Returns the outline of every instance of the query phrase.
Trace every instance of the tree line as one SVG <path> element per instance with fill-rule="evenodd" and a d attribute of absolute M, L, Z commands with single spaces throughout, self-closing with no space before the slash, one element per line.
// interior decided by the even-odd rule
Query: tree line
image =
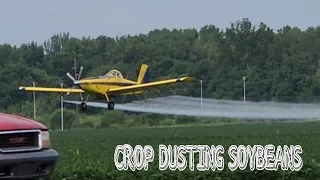
<path fill-rule="evenodd" d="M 117 69 L 130 79 L 136 79 L 141 63 L 148 63 L 150 70 L 151 80 L 186 75 L 203 80 L 203 97 L 221 99 L 243 100 L 243 82 L 242 77 L 246 76 L 246 98 L 250 101 L 312 102 L 318 102 L 320 95 L 320 68 L 319 64 L 320 56 L 320 27 L 310 27 L 304 31 L 296 27 L 285 26 L 278 30 L 274 30 L 263 23 L 255 26 L 246 18 L 233 23 L 227 29 L 221 29 L 213 25 L 206 25 L 199 30 L 191 28 L 187 29 L 158 29 L 151 31 L 147 34 L 130 35 L 113 38 L 107 36 L 75 38 L 66 33 L 55 34 L 42 44 L 34 42 L 24 44 L 19 47 L 8 44 L 0 44 L 0 105 L 1 111 L 21 114 L 29 117 L 33 117 L 32 93 L 18 92 L 18 86 L 32 86 L 33 80 L 38 85 L 45 86 L 60 87 L 61 81 L 68 86 L 72 86 L 70 79 L 66 76 L 66 72 L 73 73 L 74 59 L 78 59 L 78 64 L 84 67 L 83 77 L 104 74 L 112 69 Z M 60 103 L 60 98 L 57 94 L 37 93 L 37 114 L 43 118 L 48 118 Z M 189 88 L 179 87 L 175 92 L 179 94 L 199 97 L 200 86 L 196 84 Z M 100 113 L 100 110 L 93 110 L 94 113 Z"/>

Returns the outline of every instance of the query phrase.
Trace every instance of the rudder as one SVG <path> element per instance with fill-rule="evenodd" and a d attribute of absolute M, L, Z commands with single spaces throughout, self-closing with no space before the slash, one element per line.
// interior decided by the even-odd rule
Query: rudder
<path fill-rule="evenodd" d="M 139 75 L 137 81 L 138 84 L 148 83 L 149 81 L 149 76 L 148 65 L 144 64 L 142 64 L 140 70 Z"/>

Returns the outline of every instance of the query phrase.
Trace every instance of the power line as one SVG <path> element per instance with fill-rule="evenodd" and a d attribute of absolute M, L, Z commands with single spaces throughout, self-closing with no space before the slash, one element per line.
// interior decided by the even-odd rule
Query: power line
<path fill-rule="evenodd" d="M 202 90 L 203 92 L 202 87 L 202 80 L 200 80 L 201 90 L 201 110 L 202 112 L 203 104 L 203 100 L 202 95 L 203 97 Z"/>
<path fill-rule="evenodd" d="M 34 105 L 33 109 L 34 115 L 33 116 L 35 117 L 33 117 L 35 121 L 36 117 L 36 104 L 35 100 L 36 102 L 35 97 L 35 91 L 33 91 L 33 107 Z M 35 82 L 33 82 L 33 87 L 35 87 Z"/>
<path fill-rule="evenodd" d="M 65 130 L 64 129 L 63 124 L 64 126 L 64 122 L 63 115 L 64 117 L 63 112 L 63 108 L 64 110 L 63 105 L 63 94 L 61 94 L 61 131 Z M 60 83 L 61 87 L 62 89 L 63 87 L 63 83 Z"/>
<path fill-rule="evenodd" d="M 246 102 L 246 83 L 245 85 L 246 77 L 245 76 L 241 77 L 243 78 L 243 101 Z"/>
<path fill-rule="evenodd" d="M 76 124 L 79 125 L 80 124 L 79 121 L 79 108 L 77 103 L 76 106 Z M 75 79 L 79 79 L 76 77 L 78 77 L 77 72 L 77 62 L 75 61 L 77 61 L 75 57 L 74 60 L 74 67 Z M 75 94 L 76 96 L 76 100 L 75 101 L 79 100 L 78 99 L 78 96 L 76 92 Z"/>

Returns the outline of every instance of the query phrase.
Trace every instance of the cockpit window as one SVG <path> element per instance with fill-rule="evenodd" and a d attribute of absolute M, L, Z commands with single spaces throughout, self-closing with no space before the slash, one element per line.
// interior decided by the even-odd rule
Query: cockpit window
<path fill-rule="evenodd" d="M 110 71 L 106 74 L 102 76 L 99 77 L 110 77 L 123 78 L 122 74 L 118 71 L 116 70 L 112 70 Z"/>

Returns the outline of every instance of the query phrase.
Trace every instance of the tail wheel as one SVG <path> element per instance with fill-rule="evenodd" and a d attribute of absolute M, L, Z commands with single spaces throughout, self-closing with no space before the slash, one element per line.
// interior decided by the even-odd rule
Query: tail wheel
<path fill-rule="evenodd" d="M 111 102 L 108 102 L 108 108 L 109 110 L 113 110 L 115 105 L 113 101 L 109 101 Z"/>
<path fill-rule="evenodd" d="M 83 101 L 80 105 L 81 111 L 85 112 L 87 109 L 87 104 L 84 102 Z"/>

